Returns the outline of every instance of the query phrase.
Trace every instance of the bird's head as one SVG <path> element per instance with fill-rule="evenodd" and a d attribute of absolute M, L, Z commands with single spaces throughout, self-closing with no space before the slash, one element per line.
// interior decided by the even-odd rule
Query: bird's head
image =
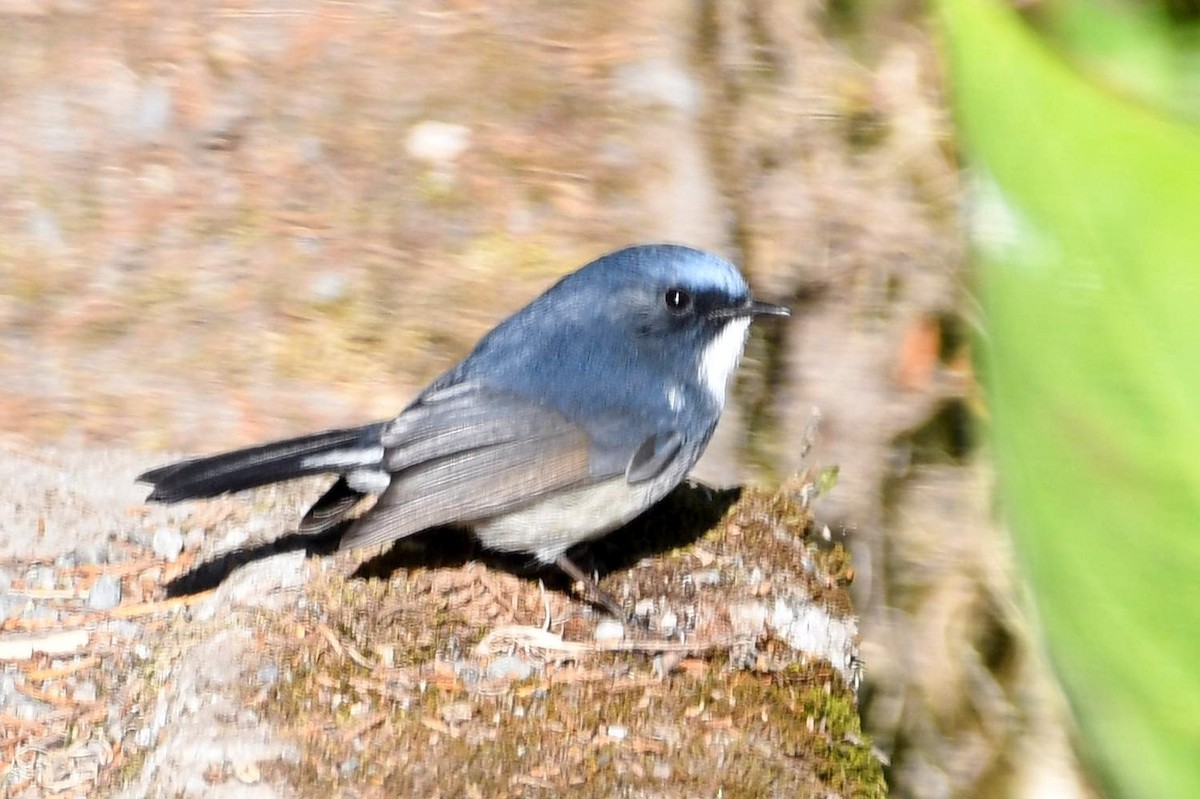
<path fill-rule="evenodd" d="M 639 357 L 656 359 L 666 369 L 670 365 L 689 370 L 722 405 L 728 381 L 741 354 L 750 320 L 759 315 L 788 315 L 788 308 L 754 300 L 745 279 L 733 264 L 713 254 L 677 245 L 642 245 L 619 250 L 594 261 L 566 279 L 576 286 L 582 315 L 599 321 L 631 342 Z"/>

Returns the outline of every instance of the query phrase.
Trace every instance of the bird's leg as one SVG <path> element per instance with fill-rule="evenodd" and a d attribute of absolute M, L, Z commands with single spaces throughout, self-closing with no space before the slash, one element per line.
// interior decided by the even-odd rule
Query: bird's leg
<path fill-rule="evenodd" d="M 575 581 L 583 586 L 585 598 L 592 602 L 601 606 L 614 616 L 623 621 L 628 621 L 630 615 L 616 598 L 606 591 L 590 576 L 564 555 L 559 555 L 555 565 Z"/>

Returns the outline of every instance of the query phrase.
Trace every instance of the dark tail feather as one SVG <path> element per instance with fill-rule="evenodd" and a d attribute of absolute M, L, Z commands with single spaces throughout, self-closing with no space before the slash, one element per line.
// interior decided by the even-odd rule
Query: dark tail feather
<path fill-rule="evenodd" d="M 358 505 L 365 495 L 362 491 L 352 488 L 346 478 L 342 475 L 307 512 L 298 526 L 298 532 L 309 535 L 321 534 L 343 523 L 348 513 Z"/>
<path fill-rule="evenodd" d="M 362 427 L 327 431 L 206 457 L 188 460 L 149 470 L 136 479 L 154 487 L 147 501 L 173 502 L 185 499 L 209 497 L 313 474 L 346 472 L 356 467 L 377 464 L 382 453 L 374 450 L 380 446 L 380 435 L 385 423 L 376 423 Z"/>

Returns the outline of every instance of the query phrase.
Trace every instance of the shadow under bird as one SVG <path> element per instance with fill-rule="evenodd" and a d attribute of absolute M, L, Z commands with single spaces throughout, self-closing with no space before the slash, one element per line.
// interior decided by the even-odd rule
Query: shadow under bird
<path fill-rule="evenodd" d="M 569 548 L 617 529 L 653 505 L 680 483 L 706 448 L 724 406 L 728 384 L 742 352 L 750 320 L 757 315 L 788 315 L 788 308 L 754 300 L 737 267 L 715 255 L 677 245 L 644 245 L 618 250 L 581 267 L 491 330 L 465 359 L 436 379 L 394 419 L 354 428 L 332 430 L 168 465 L 145 472 L 137 479 L 154 487 L 147 500 L 162 502 L 207 497 L 314 474 L 337 474 L 338 479 L 304 516 L 299 530 L 316 534 L 348 522 L 341 549 L 385 544 L 440 525 L 467 528 L 489 549 L 528 554 L 543 564 L 554 564 L 591 592 L 591 598 L 620 617 L 623 608 L 565 555 Z M 364 512 L 367 496 L 379 495 Z"/>

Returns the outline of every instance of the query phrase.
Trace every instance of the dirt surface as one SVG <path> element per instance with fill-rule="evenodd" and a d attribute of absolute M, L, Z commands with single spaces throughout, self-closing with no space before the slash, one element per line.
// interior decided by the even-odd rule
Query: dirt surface
<path fill-rule="evenodd" d="M 6 786 L 28 794 L 125 790 L 124 795 L 291 795 L 305 786 L 388 785 L 360 779 L 370 755 L 328 747 L 329 761 L 309 759 L 312 729 L 357 729 L 397 702 L 417 707 L 451 752 L 482 718 L 504 713 L 472 683 L 386 660 L 344 614 L 375 602 L 418 615 L 458 607 L 421 571 L 420 608 L 330 575 L 334 561 L 304 559 L 287 533 L 307 490 L 302 486 L 175 509 L 146 508 L 132 476 L 176 453 L 198 453 L 390 415 L 504 315 L 585 260 L 633 241 L 670 240 L 711 248 L 739 262 L 762 298 L 794 306 L 790 322 L 756 329 L 722 428 L 697 473 L 714 484 L 779 483 L 797 470 L 814 407 L 822 414 L 815 463 L 840 466 L 837 484 L 814 508 L 854 556 L 853 595 L 868 669 L 859 702 L 896 796 L 1007 796 L 1060 771 L 1064 737 L 1044 699 L 991 513 L 987 469 L 969 421 L 984 412 L 971 374 L 953 143 L 929 36 L 910 7 L 781 2 L 388 3 L 80 2 L 0 0 L 0 431 L 0 606 L 7 636 L 53 636 L 63 652 L 2 661 L 0 717 L 8 744 Z M 628 717 L 571 731 L 558 753 L 586 766 L 594 754 L 653 794 L 657 740 Z M 530 625 L 531 588 L 502 563 L 474 572 L 462 562 L 442 579 L 521 593 L 458 642 L 468 649 L 503 622 Z M 683 713 L 643 684 L 653 657 L 589 653 L 578 667 L 636 683 L 633 709 Z M 728 690 L 789 691 L 771 670 L 730 670 L 711 649 L 679 680 L 702 692 L 720 675 L 736 675 Z M 471 706 L 451 711 L 388 685 L 393 680 L 439 685 Z M 543 647 L 518 687 L 552 682 L 557 656 Z M 578 774 L 527 771 L 514 796 Z M 302 713 L 280 693 L 287 679 L 293 692 L 325 697 Z M 751 725 L 731 706 L 723 716 L 698 699 L 711 722 Z M 747 744 L 779 756 L 783 740 L 769 730 Z M 780 568 L 771 549 L 749 555 L 765 574 Z M 344 664 L 347 674 L 299 668 L 308 659 Z M 700 773 L 679 795 L 703 795 L 712 784 Z M 166 594 L 187 573 L 196 592 Z M 385 585 L 406 592 L 412 578 L 397 574 Z M 675 593 L 636 588 L 657 604 Z M 500 795 L 464 781 L 464 795 Z M 392 716 L 363 734 L 398 729 Z M 570 701 L 601 702 L 583 688 Z M 431 669 L 448 650 L 426 651 Z M 508 717 L 495 730 L 523 730 Z"/>
<path fill-rule="evenodd" d="M 816 541 L 807 503 L 818 494 L 815 485 L 793 482 L 776 494 L 683 487 L 647 518 L 578 554 L 634 612 L 637 621 L 623 625 L 574 598 L 561 574 L 527 575 L 527 563 L 481 553 L 467 537 L 441 530 L 385 552 L 330 556 L 331 541 L 310 541 L 287 531 L 289 508 L 316 495 L 314 481 L 178 510 L 152 509 L 87 492 L 107 481 L 62 454 L 30 460 L 18 454 L 5 463 L 72 474 L 71 485 L 25 512 L 66 533 L 49 507 L 87 502 L 95 520 L 72 533 L 76 548 L 55 557 L 5 558 L 4 622 L 0 623 L 0 743 L 6 796 L 208 797 L 457 795 L 521 796 L 536 792 L 645 796 L 883 795 L 882 764 L 859 724 L 854 690 L 861 678 L 855 621 L 845 587 L 853 577 L 843 548 Z M 109 457 L 107 469 L 136 471 L 142 463 Z M 5 529 L 35 534 L 36 527 L 5 519 Z"/>

